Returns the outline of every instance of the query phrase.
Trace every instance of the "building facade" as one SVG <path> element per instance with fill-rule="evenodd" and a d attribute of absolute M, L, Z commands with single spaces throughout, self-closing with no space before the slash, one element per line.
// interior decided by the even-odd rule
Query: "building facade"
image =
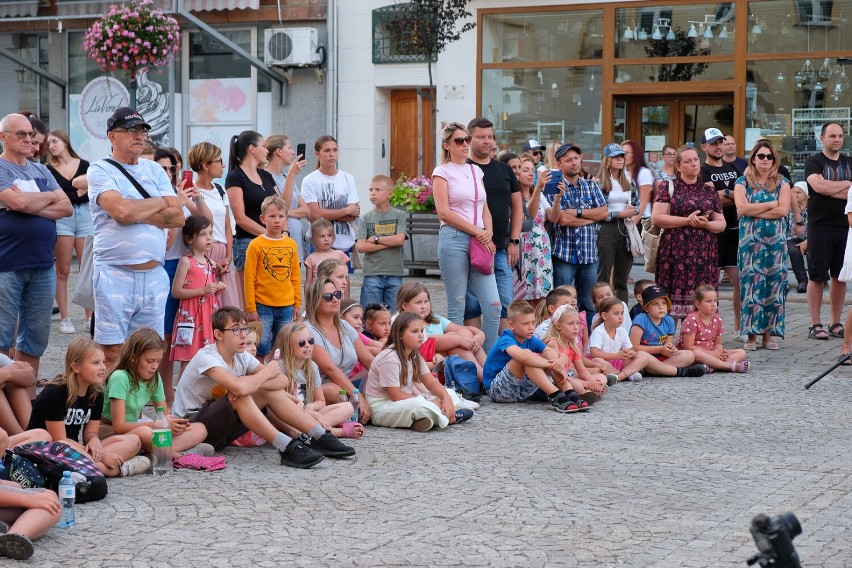
<path fill-rule="evenodd" d="M 272 79 L 267 73 L 266 30 L 282 28 L 315 28 L 318 45 L 327 46 L 327 12 L 326 1 L 296 0 L 155 0 L 155 6 L 176 16 L 182 27 L 181 48 L 173 62 L 166 68 L 138 77 L 137 109 L 151 124 L 153 137 L 159 144 L 173 146 L 184 152 L 194 143 L 205 139 L 222 147 L 227 162 L 229 137 L 249 128 L 263 133 L 284 132 L 297 142 L 308 141 L 328 131 L 327 86 L 325 75 L 310 69 L 294 69 L 285 76 L 279 69 L 272 69 Z M 79 155 L 96 160 L 110 151 L 105 133 L 105 120 L 116 107 L 129 103 L 129 78 L 118 75 L 110 79 L 83 53 L 83 34 L 95 18 L 119 2 L 103 0 L 0 1 L 0 55 L 10 54 L 14 57 L 0 57 L 0 73 L 8 87 L 0 101 L 0 115 L 27 109 L 39 115 L 51 128 L 67 129 Z M 255 64 L 235 52 L 226 41 L 235 43 L 241 54 L 256 58 Z M 182 11 L 199 20 L 204 28 L 181 16 Z M 47 74 L 21 65 L 24 60 Z"/>
<path fill-rule="evenodd" d="M 702 3 L 692 0 L 587 2 L 579 4 L 541 0 L 520 5 L 510 0 L 474 0 L 469 6 L 477 27 L 447 48 L 433 65 L 438 122 L 486 116 L 494 123 L 498 145 L 518 151 L 526 139 L 573 141 L 583 148 L 586 161 L 594 166 L 605 143 L 638 139 L 651 163 L 659 162 L 662 144 L 700 143 L 702 130 L 713 125 L 736 138 L 741 156 L 762 136 L 773 140 L 795 179 L 801 179 L 804 158 L 819 149 L 818 128 L 827 120 L 837 120 L 849 130 L 852 101 L 850 53 L 852 0 L 781 0 Z M 383 12 L 401 3 L 376 0 L 340 3 L 340 87 L 349 96 L 341 98 L 337 121 L 343 167 L 354 173 L 360 189 L 376 173 L 430 173 L 437 146 L 421 117 L 430 111 L 415 104 L 428 98 L 428 80 L 425 62 L 403 63 L 404 47 L 395 50 Z M 852 137 L 847 137 L 847 151 L 852 148 Z"/>

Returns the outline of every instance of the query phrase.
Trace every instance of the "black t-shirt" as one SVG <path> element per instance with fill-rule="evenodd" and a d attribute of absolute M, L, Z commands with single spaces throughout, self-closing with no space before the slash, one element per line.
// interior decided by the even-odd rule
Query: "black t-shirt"
<path fill-rule="evenodd" d="M 808 215 L 808 226 L 825 225 L 848 227 L 847 217 L 844 212 L 846 203 L 845 199 L 838 199 L 817 193 L 809 184 Z M 841 154 L 837 160 L 831 160 L 821 152 L 808 158 L 804 165 L 804 174 L 806 179 L 813 174 L 818 174 L 831 181 L 852 181 L 852 158 Z"/>
<path fill-rule="evenodd" d="M 258 185 L 249 179 L 241 167 L 229 172 L 226 178 L 225 188 L 238 187 L 242 189 L 244 210 L 246 216 L 260 225 L 261 204 L 266 197 L 276 195 L 274 178 L 268 171 L 257 169 L 263 185 Z M 253 239 L 255 235 L 245 230 L 237 223 L 235 238 Z"/>
<path fill-rule="evenodd" d="M 701 167 L 701 177 L 705 184 L 709 182 L 713 184 L 717 192 L 727 189 L 730 191 L 729 199 L 733 199 L 733 194 L 735 186 L 735 182 L 743 173 L 733 163 L 729 163 L 722 160 L 722 166 L 712 166 L 704 162 Z M 722 212 L 726 222 L 726 230 L 738 230 L 738 218 L 735 204 L 732 204 L 723 208 Z"/>
<path fill-rule="evenodd" d="M 81 196 L 77 195 L 77 191 L 72 184 L 73 179 L 86 174 L 90 164 L 85 160 L 81 159 L 76 171 L 70 180 L 64 177 L 51 165 L 46 166 L 53 175 L 58 184 L 66 194 L 73 206 L 85 204 L 89 202 L 88 191 Z"/>
<path fill-rule="evenodd" d="M 511 194 L 519 192 L 520 188 L 516 176 L 509 165 L 493 159 L 487 164 L 483 165 L 468 159 L 467 163 L 478 165 L 484 173 L 483 185 L 486 193 L 488 208 L 492 218 L 493 240 L 497 249 L 505 249 L 510 235 L 511 205 Z"/>
<path fill-rule="evenodd" d="M 103 393 L 98 393 L 93 403 L 89 403 L 89 396 L 78 396 L 74 403 L 68 408 L 67 403 L 68 390 L 66 386 L 48 384 L 34 401 L 30 420 L 27 429 L 46 429 L 46 421 L 61 421 L 65 423 L 66 437 L 82 443 L 80 435 L 86 424 L 91 420 L 100 420 L 103 406 L 104 397 Z"/>

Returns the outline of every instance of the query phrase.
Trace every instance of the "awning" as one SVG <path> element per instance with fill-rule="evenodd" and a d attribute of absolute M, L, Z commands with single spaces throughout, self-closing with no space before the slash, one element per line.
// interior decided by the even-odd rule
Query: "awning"
<path fill-rule="evenodd" d="M 98 14 L 102 14 L 108 11 L 111 5 L 121 3 L 120 0 L 66 0 L 57 3 L 57 16 L 82 16 Z M 220 10 L 251 9 L 258 10 L 260 0 L 184 0 L 185 10 L 197 12 Z M 176 3 L 171 0 L 154 0 L 154 6 L 168 13 L 173 12 Z M 38 1 L 32 2 L 13 2 L 9 4 L 30 4 L 37 7 Z M 0 14 L 2 14 L 3 5 L 7 4 L 0 1 Z M 36 15 L 34 11 L 27 15 Z"/>
<path fill-rule="evenodd" d="M 34 0 L 32 1 L 0 1 L 0 18 L 23 17 L 36 17 L 38 10 L 38 0 Z"/>

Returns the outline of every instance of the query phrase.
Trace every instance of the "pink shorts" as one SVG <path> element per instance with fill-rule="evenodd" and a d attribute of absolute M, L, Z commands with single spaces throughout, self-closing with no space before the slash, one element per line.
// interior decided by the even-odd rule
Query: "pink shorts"
<path fill-rule="evenodd" d="M 617 370 L 620 371 L 624 368 L 625 364 L 625 360 L 621 359 L 616 359 L 618 360 L 611 360 L 607 361 Z"/>

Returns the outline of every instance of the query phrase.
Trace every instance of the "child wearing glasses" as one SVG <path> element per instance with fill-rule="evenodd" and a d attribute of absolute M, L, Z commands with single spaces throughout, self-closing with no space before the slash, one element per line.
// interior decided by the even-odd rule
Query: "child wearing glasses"
<path fill-rule="evenodd" d="M 309 468 L 328 457 L 341 458 L 354 456 L 356 450 L 343 444 L 318 421 L 303 412 L 286 391 L 290 381 L 281 372 L 277 364 L 262 365 L 250 354 L 244 351 L 249 330 L 246 313 L 234 307 L 224 307 L 213 313 L 212 323 L 215 343 L 204 347 L 192 358 L 180 380 L 173 405 L 173 415 L 189 418 L 190 423 L 201 422 L 207 429 L 206 442 L 220 450 L 250 430 L 271 443 L 278 450 L 281 464 L 296 468 Z M 263 411 L 268 408 L 282 423 L 286 434 L 270 422 Z M 228 391 L 228 395 L 215 398 L 213 392 L 218 385 Z"/>
<path fill-rule="evenodd" d="M 322 381 L 318 366 L 311 360 L 315 342 L 307 325 L 300 322 L 293 322 L 282 329 L 275 342 L 275 347 L 280 353 L 278 364 L 281 372 L 291 380 L 287 391 L 304 412 L 318 421 L 325 428 L 338 437 L 359 439 L 365 432 L 362 423 L 349 421 L 354 411 L 353 406 L 350 402 L 334 403 L 327 403 L 322 388 Z"/>

